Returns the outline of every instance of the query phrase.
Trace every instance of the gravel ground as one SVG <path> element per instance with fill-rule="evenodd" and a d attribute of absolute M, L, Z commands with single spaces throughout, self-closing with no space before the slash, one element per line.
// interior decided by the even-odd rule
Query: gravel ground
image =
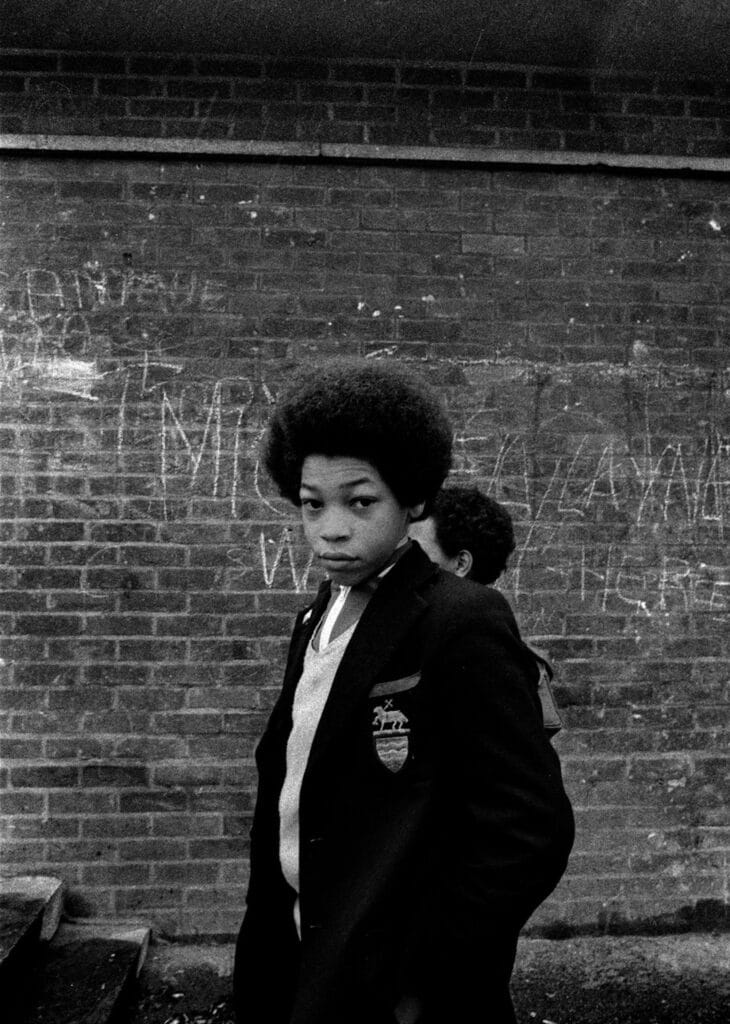
<path fill-rule="evenodd" d="M 730 935 L 693 934 L 652 937 L 615 937 L 554 940 L 526 939 L 521 942 L 512 983 L 519 1024 L 730 1024 Z M 234 1024 L 229 995 L 233 946 L 159 944 L 152 947 L 140 979 L 137 1003 L 128 1016 L 129 1024 Z"/>

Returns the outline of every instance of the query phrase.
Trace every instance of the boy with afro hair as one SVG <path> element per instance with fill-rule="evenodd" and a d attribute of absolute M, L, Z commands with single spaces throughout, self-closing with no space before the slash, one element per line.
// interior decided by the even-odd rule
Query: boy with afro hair
<path fill-rule="evenodd" d="M 506 602 L 497 592 L 438 569 L 407 536 L 408 524 L 427 514 L 450 465 L 452 429 L 437 399 L 424 384 L 389 365 L 364 361 L 329 363 L 302 373 L 275 408 L 264 445 L 264 461 L 281 493 L 300 509 L 304 535 L 326 577 L 314 601 L 296 620 L 280 695 L 256 752 L 259 781 L 251 838 L 251 868 L 246 911 L 237 944 L 234 972 L 235 1011 L 242 1024 L 514 1024 L 509 985 L 519 930 L 564 872 L 574 828 L 558 761 L 542 729 L 535 665 Z"/>

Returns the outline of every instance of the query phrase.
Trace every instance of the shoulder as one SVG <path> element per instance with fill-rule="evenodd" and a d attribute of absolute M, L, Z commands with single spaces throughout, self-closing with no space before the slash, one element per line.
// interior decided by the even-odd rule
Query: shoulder
<path fill-rule="evenodd" d="M 448 620 L 452 619 L 466 624 L 475 621 L 503 621 L 507 623 L 514 623 L 514 615 L 506 598 L 497 589 L 457 577 L 446 571 L 439 570 L 432 578 L 422 594 L 434 615 Z"/>

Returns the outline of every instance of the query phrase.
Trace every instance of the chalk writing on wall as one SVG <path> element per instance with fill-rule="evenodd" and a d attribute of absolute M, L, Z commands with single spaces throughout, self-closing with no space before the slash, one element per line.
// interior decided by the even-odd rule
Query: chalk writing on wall
<path fill-rule="evenodd" d="M 563 588 L 597 611 L 617 606 L 638 620 L 696 610 L 717 614 L 726 610 L 728 581 L 719 567 L 716 544 L 725 538 L 728 449 L 716 410 L 724 388 L 719 375 L 684 366 L 588 364 L 548 365 L 496 356 L 491 359 L 443 358 L 451 371 L 445 394 L 455 422 L 455 478 L 474 481 L 509 507 L 518 525 L 519 544 L 504 585 L 518 604 L 532 592 L 538 566 L 551 576 L 553 590 Z M 191 271 L 145 273 L 88 262 L 81 270 L 26 269 L 4 276 L 0 320 L 0 399 L 21 410 L 12 444 L 2 450 L 2 472 L 19 477 L 18 494 L 27 493 L 29 468 L 41 464 L 53 488 L 53 471 L 108 477 L 112 458 L 114 495 L 136 496 L 135 515 L 144 515 L 142 498 L 149 498 L 149 516 L 174 521 L 198 517 L 192 498 L 209 499 L 208 515 L 235 520 L 243 516 L 260 525 L 244 565 L 234 552 L 222 575 L 223 590 L 251 586 L 248 572 L 255 563 L 262 586 L 304 591 L 313 585 L 312 562 L 286 510 L 266 480 L 257 456 L 262 432 L 280 381 L 270 363 L 264 371 L 255 355 L 234 361 L 185 357 L 185 338 L 149 330 L 135 315 L 219 311 L 226 298 L 227 281 Z M 41 460 L 38 429 L 23 420 L 28 408 L 53 409 L 56 424 L 63 408 L 82 443 L 58 457 L 48 430 Z M 670 385 L 699 411 L 690 434 L 671 436 L 651 402 Z M 652 544 L 651 564 L 644 565 L 636 550 Z M 104 556 L 92 551 L 88 565 Z"/>

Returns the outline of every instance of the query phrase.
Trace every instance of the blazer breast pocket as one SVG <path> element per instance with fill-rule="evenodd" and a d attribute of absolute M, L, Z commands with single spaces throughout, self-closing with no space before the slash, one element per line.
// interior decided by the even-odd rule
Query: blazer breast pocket
<path fill-rule="evenodd" d="M 375 685 L 370 691 L 370 698 L 378 698 L 382 696 L 389 696 L 394 694 L 407 692 L 417 686 L 422 676 L 419 672 L 396 679 L 390 680 L 386 680 Z"/>

